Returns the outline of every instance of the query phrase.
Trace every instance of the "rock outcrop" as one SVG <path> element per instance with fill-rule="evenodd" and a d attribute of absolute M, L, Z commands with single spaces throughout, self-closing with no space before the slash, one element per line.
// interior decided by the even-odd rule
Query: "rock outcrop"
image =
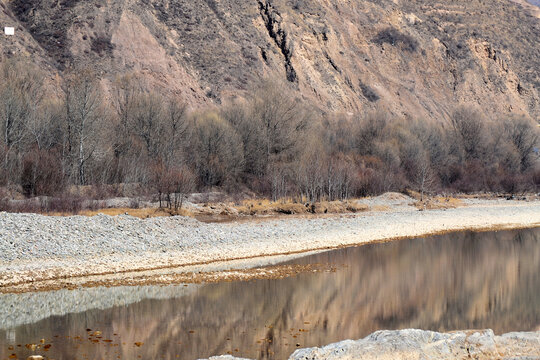
<path fill-rule="evenodd" d="M 540 21 L 530 6 L 510 0 L 408 1 L 315 1 L 260 0 L 249 2 L 238 0 L 120 0 L 116 1 L 94 0 L 0 0 L 0 23 L 16 27 L 16 37 L 0 36 L 0 54 L 7 56 L 26 56 L 50 71 L 51 76 L 72 66 L 91 66 L 103 77 L 105 87 L 120 74 L 136 73 L 144 77 L 151 86 L 178 97 L 196 107 L 227 101 L 232 98 L 245 96 L 253 84 L 265 77 L 278 78 L 291 83 L 301 97 L 324 111 L 348 113 L 382 107 L 398 116 L 444 120 L 458 103 L 467 102 L 479 105 L 488 114 L 521 113 L 540 120 L 540 45 Z"/>
<path fill-rule="evenodd" d="M 495 336 L 492 330 L 476 331 L 464 331 L 449 333 L 440 333 L 418 330 L 402 330 L 400 331 L 379 331 L 374 333 L 362 340 L 354 341 L 346 341 L 319 348 L 301 349 L 291 355 L 290 360 L 310 360 L 323 359 L 327 360 L 364 359 L 464 359 L 526 359 L 540 357 L 540 332 L 509 333 L 501 336 Z"/>
<path fill-rule="evenodd" d="M 347 340 L 320 348 L 299 349 L 290 356 L 288 360 L 379 360 L 390 359 L 394 360 L 405 359 L 459 360 L 472 359 L 482 360 L 495 359 L 521 359 L 525 360 L 540 359 L 540 332 L 515 332 L 497 336 L 490 330 L 478 331 L 474 330 L 445 333 L 417 330 L 401 330 L 399 331 L 378 331 L 361 340 Z M 216 360 L 240 360 L 229 356 L 217 356 L 209 359 Z"/>

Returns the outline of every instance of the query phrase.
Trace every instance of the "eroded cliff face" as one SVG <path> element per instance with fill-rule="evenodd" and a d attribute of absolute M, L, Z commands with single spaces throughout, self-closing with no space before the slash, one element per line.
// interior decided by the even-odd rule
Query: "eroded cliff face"
<path fill-rule="evenodd" d="M 14 23 L 18 31 L 15 37 L 1 37 L 0 50 L 6 55 L 21 54 L 61 72 L 74 64 L 94 67 L 108 83 L 120 74 L 136 72 L 143 75 L 151 86 L 176 95 L 196 107 L 244 96 L 252 84 L 265 77 L 290 81 L 302 97 L 324 111 L 347 112 L 365 111 L 376 106 L 388 109 L 396 115 L 444 120 L 459 102 L 476 103 L 489 114 L 523 113 L 540 120 L 540 21 L 529 8 L 509 0 L 462 0 L 450 2 L 383 0 L 378 1 L 282 0 L 29 0 L 0 0 L 2 22 Z"/>

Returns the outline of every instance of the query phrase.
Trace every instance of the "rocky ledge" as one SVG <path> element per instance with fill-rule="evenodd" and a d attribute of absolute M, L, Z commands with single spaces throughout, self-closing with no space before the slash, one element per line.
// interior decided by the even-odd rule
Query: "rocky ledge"
<path fill-rule="evenodd" d="M 401 330 L 397 331 L 378 331 L 361 340 L 348 340 L 329 345 L 321 348 L 309 348 L 296 350 L 288 360 L 367 360 L 376 359 L 380 360 L 413 359 L 438 359 L 453 360 L 470 359 L 485 360 L 489 359 L 514 360 L 540 360 L 540 331 L 534 332 L 515 332 L 497 336 L 490 330 L 475 330 L 441 333 L 419 330 Z M 230 356 L 217 356 L 209 360 L 241 360 Z"/>

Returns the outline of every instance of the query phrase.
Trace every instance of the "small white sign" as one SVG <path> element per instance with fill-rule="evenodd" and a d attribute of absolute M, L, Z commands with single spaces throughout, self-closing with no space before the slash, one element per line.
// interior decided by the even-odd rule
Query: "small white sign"
<path fill-rule="evenodd" d="M 5 27 L 4 29 L 5 35 L 12 36 L 15 34 L 15 28 L 13 27 Z"/>

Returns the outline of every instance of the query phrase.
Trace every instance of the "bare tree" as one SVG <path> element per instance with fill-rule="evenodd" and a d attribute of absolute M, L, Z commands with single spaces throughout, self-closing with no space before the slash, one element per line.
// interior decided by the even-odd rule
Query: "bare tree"
<path fill-rule="evenodd" d="M 243 169 L 244 157 L 241 139 L 229 123 L 215 112 L 206 112 L 208 113 L 196 114 L 193 118 L 193 134 L 191 138 L 192 161 L 201 181 L 205 186 L 222 185 L 233 182 L 239 176 Z"/>
<path fill-rule="evenodd" d="M 266 173 L 268 169 L 267 156 L 267 148 L 260 140 L 263 136 L 262 126 L 252 115 L 251 104 L 237 101 L 224 107 L 220 114 L 237 132 L 241 137 L 244 155 L 244 168 L 246 173 L 254 175 L 258 177 L 263 177 Z M 269 170 L 272 171 L 272 166 Z"/>
<path fill-rule="evenodd" d="M 92 157 L 97 147 L 97 135 L 98 123 L 100 120 L 100 110 L 102 98 L 99 85 L 94 74 L 88 70 L 73 71 L 73 72 L 67 76 L 63 86 L 65 111 L 67 131 L 67 152 L 76 168 L 76 176 L 78 184 L 83 185 L 87 183 L 86 164 L 88 160 Z"/>
<path fill-rule="evenodd" d="M 141 94 L 142 90 L 141 85 L 137 78 L 134 74 L 126 74 L 119 77 L 113 82 L 112 103 L 120 120 L 120 129 L 125 134 L 128 132 L 133 113 L 138 96 Z"/>
<path fill-rule="evenodd" d="M 379 109 L 374 112 L 370 112 L 363 117 L 355 119 L 355 125 L 354 134 L 356 138 L 356 146 L 359 153 L 363 155 L 372 155 L 375 150 L 375 143 L 387 135 L 387 126 L 389 122 L 389 118 L 388 114 Z"/>
<path fill-rule="evenodd" d="M 63 117 L 62 110 L 62 103 L 57 99 L 49 99 L 38 108 L 38 114 L 31 116 L 27 119 L 26 128 L 28 135 L 28 141 L 36 146 L 40 150 L 49 149 L 56 145 L 61 145 L 62 129 L 61 130 Z"/>
<path fill-rule="evenodd" d="M 534 158 L 535 154 L 533 150 L 538 144 L 540 137 L 538 129 L 533 122 L 526 119 L 525 117 L 520 116 L 518 117 L 511 117 L 504 122 L 504 129 L 511 144 L 513 144 L 519 156 L 520 170 L 524 172 L 534 165 Z"/>
<path fill-rule="evenodd" d="M 117 181 L 121 181 L 139 179 L 140 177 L 135 175 L 138 170 L 133 165 L 139 162 L 134 160 L 132 155 L 133 149 L 133 131 L 132 126 L 137 100 L 142 92 L 142 86 L 139 80 L 135 74 L 126 74 L 115 79 L 111 93 L 111 102 L 116 113 L 116 117 L 114 125 L 113 142 L 112 146 L 113 154 L 112 162 L 114 162 L 115 173 L 112 177 Z"/>
<path fill-rule="evenodd" d="M 281 199 L 286 199 L 288 192 L 289 170 L 287 164 L 274 162 L 269 167 L 269 171 L 268 175 L 270 179 L 271 187 L 271 191 L 272 201 L 277 201 Z"/>
<path fill-rule="evenodd" d="M 273 161 L 283 161 L 285 157 L 297 155 L 298 151 L 297 147 L 300 143 L 300 141 L 307 128 L 310 115 L 303 107 L 298 99 L 293 96 L 288 84 L 265 80 L 255 91 L 250 101 L 251 109 L 251 118 L 258 126 L 258 135 L 256 140 L 260 151 L 257 151 L 264 157 L 258 161 L 261 161 L 267 166 Z"/>
<path fill-rule="evenodd" d="M 304 197 L 312 204 L 321 200 L 324 192 L 325 180 L 324 164 L 326 157 L 322 143 L 313 140 L 307 147 L 295 167 L 296 179 L 297 184 L 300 190 L 301 197 Z"/>
<path fill-rule="evenodd" d="M 136 75 L 128 74 L 115 80 L 109 99 L 101 90 L 98 77 L 89 70 L 73 69 L 66 71 L 56 97 L 47 95 L 50 84 L 23 60 L 11 59 L 0 63 L 0 183 L 22 191 L 28 196 L 54 193 L 71 184 L 90 185 L 133 183 L 152 186 L 167 207 L 177 210 L 183 205 L 184 194 L 196 185 L 203 189 L 216 186 L 229 190 L 238 184 L 276 200 L 294 195 L 311 201 L 346 199 L 354 194 L 367 195 L 399 190 L 411 185 L 420 192 L 422 198 L 436 186 L 459 191 L 499 190 L 524 191 L 538 187 L 540 154 L 538 126 L 525 117 L 509 116 L 493 127 L 480 108 L 460 105 L 451 115 L 451 122 L 447 124 L 394 117 L 382 108 L 362 115 L 325 115 L 308 110 L 290 84 L 265 80 L 244 99 L 206 111 L 190 113 L 186 105 L 147 86 Z"/>
<path fill-rule="evenodd" d="M 134 107 L 133 120 L 131 127 L 132 130 L 139 139 L 142 140 L 145 146 L 148 157 L 155 160 L 158 157 L 162 143 L 165 130 L 163 123 L 164 111 L 161 98 L 152 93 L 144 93 L 137 96 Z"/>
<path fill-rule="evenodd" d="M 195 177 L 191 171 L 187 167 L 184 166 L 173 169 L 171 174 L 173 197 L 172 201 L 172 205 L 175 211 L 181 210 L 184 200 L 187 194 L 194 190 L 196 183 Z"/>
<path fill-rule="evenodd" d="M 484 115 L 476 108 L 469 106 L 459 106 L 454 112 L 451 117 L 451 123 L 453 127 L 455 135 L 455 138 L 461 146 L 465 154 L 465 159 L 470 159 L 479 158 L 486 145 L 485 120 Z"/>
<path fill-rule="evenodd" d="M 328 200 L 332 201 L 337 200 L 346 200 L 353 195 L 354 189 L 354 164 L 350 161 L 339 156 L 329 156 L 325 162 L 326 171 L 324 175 L 325 177 L 325 190 Z"/>
<path fill-rule="evenodd" d="M 420 192 L 421 196 L 420 201 L 424 201 L 424 193 L 432 189 L 436 182 L 436 178 L 431 166 L 430 160 L 428 154 L 423 154 L 419 160 L 417 170 L 416 179 L 416 183 Z"/>
<path fill-rule="evenodd" d="M 165 132 L 163 133 L 164 139 L 164 154 L 163 154 L 165 162 L 170 165 L 174 164 L 179 165 L 184 162 L 183 155 L 183 151 L 187 144 L 188 135 L 190 131 L 188 117 L 187 105 L 169 98 L 165 112 Z"/>
<path fill-rule="evenodd" d="M 177 211 L 181 209 L 186 195 L 194 189 L 196 184 L 195 176 L 193 174 L 186 166 L 174 167 L 168 167 L 162 162 L 156 162 L 152 168 L 152 182 L 155 189 L 157 191 L 160 208 L 163 208 L 163 204 L 166 203 L 168 208 L 172 210 Z"/>
<path fill-rule="evenodd" d="M 29 121 L 37 116 L 37 110 L 43 98 L 43 93 L 41 90 L 43 82 L 42 78 L 34 69 L 32 65 L 25 62 L 13 60 L 9 60 L 1 64 L 0 69 L 0 82 L 2 85 L 0 89 L 0 128 L 2 131 L 2 141 L 5 148 L 4 155 L 4 166 L 8 174 L 13 174 L 13 167 L 10 165 L 10 155 L 14 152 L 15 159 L 12 165 L 19 169 L 19 154 L 24 141 L 28 134 L 27 126 Z"/>

